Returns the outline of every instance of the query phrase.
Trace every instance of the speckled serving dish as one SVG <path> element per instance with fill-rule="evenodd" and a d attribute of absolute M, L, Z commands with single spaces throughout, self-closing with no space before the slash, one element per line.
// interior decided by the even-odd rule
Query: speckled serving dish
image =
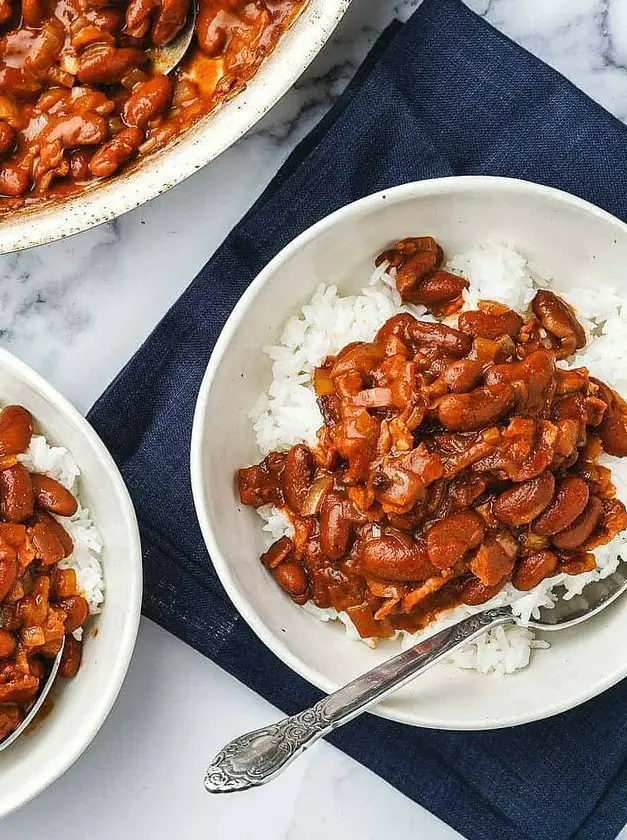
<path fill-rule="evenodd" d="M 155 197 L 181 182 L 227 149 L 259 120 L 297 80 L 328 39 L 349 5 L 350 0 L 310 0 L 254 77 L 240 93 L 208 115 L 163 149 L 142 159 L 138 164 L 119 176 L 94 185 L 76 196 L 61 202 L 18 210 L 0 219 L 0 255 L 61 239 L 117 217 Z"/>

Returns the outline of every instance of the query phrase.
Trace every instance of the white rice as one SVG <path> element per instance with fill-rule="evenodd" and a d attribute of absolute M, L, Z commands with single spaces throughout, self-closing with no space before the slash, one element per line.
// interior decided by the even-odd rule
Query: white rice
<path fill-rule="evenodd" d="M 384 266 L 375 271 L 368 284 L 358 295 L 340 296 L 336 287 L 320 285 L 309 303 L 287 322 L 278 344 L 263 348 L 272 361 L 272 383 L 267 392 L 261 395 L 251 412 L 256 439 L 262 455 L 302 442 L 313 445 L 322 422 L 311 380 L 313 369 L 351 341 L 371 341 L 384 321 L 398 312 L 408 311 L 420 318 L 432 320 L 422 307 L 403 305 L 393 283 L 393 271 L 388 274 Z M 495 300 L 523 313 L 528 308 L 537 287 L 550 285 L 574 306 L 588 334 L 588 344 L 569 365 L 588 368 L 590 373 L 627 395 L 627 308 L 613 288 L 561 288 L 532 271 L 524 257 L 508 244 L 484 243 L 450 259 L 448 269 L 466 276 L 471 286 L 464 294 L 464 309 L 474 309 L 479 299 Z M 539 607 L 554 607 L 557 587 L 564 587 L 566 600 L 578 595 L 589 582 L 606 577 L 616 570 L 627 534 L 619 534 L 609 544 L 594 550 L 598 568 L 591 572 L 573 576 L 562 573 L 544 581 L 531 592 L 520 592 L 510 583 L 490 602 L 476 607 L 462 605 L 444 613 L 418 634 L 397 633 L 401 647 L 408 647 L 469 615 L 493 607 L 509 604 L 523 622 L 539 616 Z M 454 665 L 484 673 L 509 674 L 528 665 L 532 649 L 549 646 L 526 627 L 496 628 L 451 656 Z M 267 505 L 259 510 L 269 544 L 293 530 L 288 518 L 280 511 Z M 612 469 L 618 498 L 627 503 L 627 460 L 603 455 L 603 462 Z M 322 610 L 309 601 L 303 608 L 320 619 L 342 621 L 350 638 L 360 638 L 348 615 L 331 609 Z M 361 640 L 373 646 L 374 640 Z"/>
<path fill-rule="evenodd" d="M 74 548 L 72 553 L 57 564 L 60 569 L 75 569 L 78 590 L 88 602 L 90 614 L 94 615 L 100 612 L 104 599 L 104 580 L 101 560 L 102 548 L 102 540 L 97 528 L 90 517 L 89 510 L 83 507 L 80 500 L 79 481 L 80 471 L 73 457 L 65 447 L 50 445 L 43 435 L 33 435 L 27 452 L 18 457 L 30 471 L 45 474 L 58 481 L 75 496 L 78 502 L 78 509 L 72 517 L 55 516 L 73 540 Z M 73 633 L 78 640 L 82 635 L 82 627 Z"/>

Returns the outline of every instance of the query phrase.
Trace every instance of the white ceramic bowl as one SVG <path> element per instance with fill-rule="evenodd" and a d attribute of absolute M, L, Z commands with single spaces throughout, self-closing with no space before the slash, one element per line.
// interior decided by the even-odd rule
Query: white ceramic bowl
<path fill-rule="evenodd" d="M 310 0 L 304 9 L 253 78 L 239 94 L 219 107 L 160 151 L 140 159 L 138 163 L 118 176 L 93 185 L 72 198 L 45 206 L 36 206 L 0 217 L 0 254 L 8 253 L 66 237 L 122 215 L 171 188 L 214 159 L 248 131 L 294 84 L 328 39 L 349 5 L 350 0 Z"/>
<path fill-rule="evenodd" d="M 295 605 L 279 588 L 258 561 L 262 546 L 259 516 L 239 503 L 234 478 L 238 467 L 259 461 L 248 413 L 258 395 L 270 383 L 271 367 L 259 348 L 278 338 L 283 322 L 307 300 L 320 282 L 337 284 L 341 291 L 354 292 L 368 281 L 375 256 L 391 242 L 410 235 L 433 235 L 450 256 L 488 238 L 511 242 L 546 275 L 570 280 L 575 285 L 611 284 L 627 293 L 627 226 L 601 210 L 568 194 L 522 181 L 484 177 L 460 177 L 419 182 L 387 190 L 345 207 L 310 228 L 284 249 L 255 279 L 232 313 L 215 347 L 200 391 L 194 423 L 191 456 L 192 481 L 198 516 L 214 566 L 234 604 L 263 642 L 293 670 L 328 693 L 391 655 L 393 648 L 385 643 L 374 651 L 346 638 L 341 625 L 320 622 Z M 409 724 L 446 729 L 486 729 L 524 723 L 563 711 L 605 690 L 627 674 L 627 658 L 618 640 L 627 632 L 627 598 L 596 619 L 551 637 L 552 649 L 534 654 L 529 668 L 503 679 L 460 670 L 451 665 L 439 665 L 376 707 L 378 714 Z"/>
<path fill-rule="evenodd" d="M 95 736 L 115 701 L 128 667 L 135 642 L 139 622 L 142 590 L 142 566 L 139 533 L 132 503 L 115 463 L 92 427 L 64 398 L 26 365 L 4 350 L 0 350 L 0 399 L 3 404 L 15 403 L 27 406 L 34 418 L 36 431 L 45 435 L 50 442 L 68 447 L 81 469 L 80 488 L 81 500 L 89 510 L 102 536 L 104 547 L 102 558 L 106 589 L 103 612 L 93 619 L 86 633 L 81 668 L 73 680 L 59 680 L 55 687 L 52 711 L 0 755 L 0 818 L 40 792 L 70 767 Z M 91 631 L 95 626 L 98 632 L 95 636 Z"/>

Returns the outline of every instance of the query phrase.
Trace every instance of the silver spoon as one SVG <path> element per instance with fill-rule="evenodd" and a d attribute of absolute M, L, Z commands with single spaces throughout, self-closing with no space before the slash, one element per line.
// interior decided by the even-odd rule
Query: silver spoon
<path fill-rule="evenodd" d="M 454 651 L 492 629 L 502 625 L 514 624 L 544 631 L 567 629 L 596 615 L 620 596 L 627 588 L 627 563 L 621 562 L 618 569 L 606 579 L 589 584 L 581 595 L 567 601 L 560 597 L 553 609 L 540 608 L 540 619 L 523 624 L 507 607 L 489 609 L 467 618 L 381 664 L 320 701 L 311 708 L 263 728 L 240 736 L 225 746 L 211 762 L 204 779 L 205 789 L 213 794 L 244 790 L 264 784 L 278 775 L 282 770 L 315 741 L 359 715 L 375 703 L 406 684 Z"/>
<path fill-rule="evenodd" d="M 198 0 L 192 0 L 186 22 L 174 39 L 164 46 L 159 47 L 153 46 L 146 51 L 150 58 L 155 72 L 166 75 L 176 68 L 188 51 L 193 38 L 198 11 Z"/>
<path fill-rule="evenodd" d="M 10 746 L 26 729 L 33 721 L 44 702 L 50 691 L 54 682 L 60 666 L 61 659 L 65 645 L 65 638 L 64 636 L 60 649 L 55 658 L 51 669 L 47 679 L 36 701 L 24 719 L 20 724 L 13 732 L 0 742 L 0 752 Z"/>

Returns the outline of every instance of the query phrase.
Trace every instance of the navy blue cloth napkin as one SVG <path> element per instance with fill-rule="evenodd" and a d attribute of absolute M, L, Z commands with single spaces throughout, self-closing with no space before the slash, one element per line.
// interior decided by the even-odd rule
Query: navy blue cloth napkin
<path fill-rule="evenodd" d="M 279 662 L 255 637 L 231 605 L 213 571 L 194 515 L 188 466 L 192 414 L 199 385 L 214 342 L 231 309 L 254 276 L 292 238 L 334 209 L 372 192 L 411 180 L 458 174 L 494 174 L 524 178 L 573 191 L 627 220 L 627 129 L 563 78 L 486 24 L 456 0 L 426 0 L 406 25 L 396 24 L 386 32 L 341 100 L 284 165 L 280 173 L 91 411 L 90 419 L 118 461 L 135 503 L 142 532 L 145 566 L 145 614 L 222 666 L 288 714 L 314 703 L 320 694 Z M 332 735 L 329 740 L 473 840 L 613 839 L 627 820 L 627 681 L 595 700 L 549 721 L 498 732 L 458 733 L 414 729 L 366 715 Z"/>

